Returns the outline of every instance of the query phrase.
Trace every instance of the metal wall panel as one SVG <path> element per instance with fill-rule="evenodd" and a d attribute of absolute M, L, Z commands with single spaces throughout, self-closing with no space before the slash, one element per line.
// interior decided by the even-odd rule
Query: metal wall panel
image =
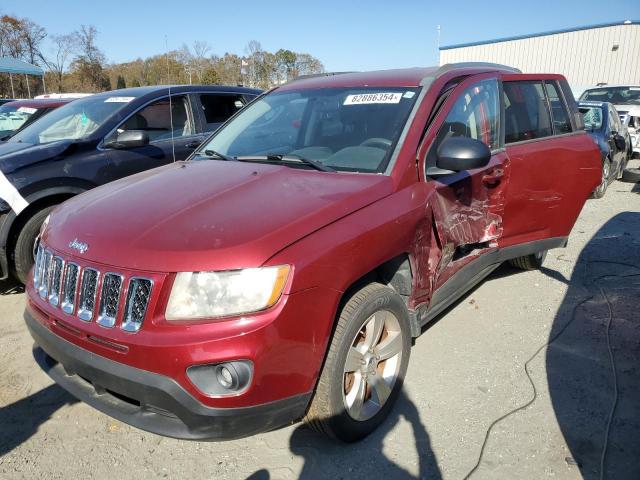
<path fill-rule="evenodd" d="M 440 65 L 457 62 L 477 61 L 501 63 L 521 69 L 524 73 L 559 73 L 565 76 L 575 91 L 600 83 L 615 84 L 640 84 L 640 25 L 635 23 L 572 31 L 512 40 L 468 46 L 463 46 L 440 50 Z M 618 44 L 618 50 L 612 50 L 614 44 Z"/>

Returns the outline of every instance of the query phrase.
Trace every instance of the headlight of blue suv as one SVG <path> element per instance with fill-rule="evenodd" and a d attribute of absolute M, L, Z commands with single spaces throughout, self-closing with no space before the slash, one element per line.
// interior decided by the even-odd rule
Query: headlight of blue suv
<path fill-rule="evenodd" d="M 250 313 L 263 310 L 275 304 L 283 292 L 290 270 L 288 265 L 270 267 L 252 268 L 240 270 L 212 272 L 183 272 L 177 273 L 169 299 L 165 315 L 166 320 L 174 321 L 221 317 Z"/>

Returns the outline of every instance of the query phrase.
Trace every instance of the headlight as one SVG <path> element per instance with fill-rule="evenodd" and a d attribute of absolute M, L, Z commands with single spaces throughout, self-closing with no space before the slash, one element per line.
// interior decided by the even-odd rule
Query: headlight
<path fill-rule="evenodd" d="M 271 267 L 253 268 L 241 270 L 213 272 L 181 272 L 177 274 L 169 299 L 165 316 L 167 320 L 185 320 L 228 316 L 256 312 L 267 308 L 275 304 L 282 294 L 290 269 L 288 265 Z"/>

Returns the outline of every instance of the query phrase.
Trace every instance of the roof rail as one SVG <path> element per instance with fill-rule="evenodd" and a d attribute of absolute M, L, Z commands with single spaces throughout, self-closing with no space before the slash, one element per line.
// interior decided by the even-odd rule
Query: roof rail
<path fill-rule="evenodd" d="M 460 68 L 471 68 L 475 67 L 480 68 L 489 68 L 503 71 L 507 71 L 511 73 L 523 73 L 520 69 L 513 67 L 501 64 L 486 62 L 460 62 L 458 63 L 449 63 L 444 65 L 439 68 L 437 74 L 440 75 L 449 71 L 453 69 Z"/>
<path fill-rule="evenodd" d="M 345 74 L 352 73 L 358 73 L 354 71 L 343 71 L 341 72 L 326 72 L 314 74 L 310 74 L 300 75 L 285 83 L 290 83 L 302 80 L 313 78 L 322 77 L 326 77 Z"/>

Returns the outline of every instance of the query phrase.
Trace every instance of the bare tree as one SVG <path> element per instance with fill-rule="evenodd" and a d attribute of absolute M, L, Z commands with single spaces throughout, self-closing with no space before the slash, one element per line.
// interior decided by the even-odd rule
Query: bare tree
<path fill-rule="evenodd" d="M 78 49 L 77 36 L 73 34 L 68 34 L 64 35 L 51 36 L 53 46 L 52 50 L 53 52 L 51 56 L 48 57 L 40 56 L 49 70 L 55 74 L 58 90 L 62 92 L 63 86 L 63 75 L 67 68 L 70 56 Z"/>
<path fill-rule="evenodd" d="M 44 28 L 38 25 L 32 21 L 27 19 L 22 19 L 22 36 L 25 48 L 25 54 L 27 61 L 32 64 L 36 64 L 38 60 L 42 58 L 40 47 L 41 43 L 46 38 L 47 34 Z"/>

